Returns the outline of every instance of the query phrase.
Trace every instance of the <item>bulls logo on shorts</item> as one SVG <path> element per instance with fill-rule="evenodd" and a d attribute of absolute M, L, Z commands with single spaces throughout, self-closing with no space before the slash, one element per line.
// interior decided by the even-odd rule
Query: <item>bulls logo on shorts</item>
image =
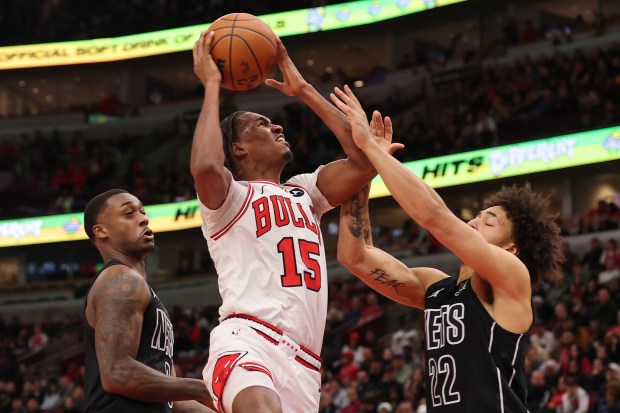
<path fill-rule="evenodd" d="M 304 195 L 305 193 L 303 189 L 299 188 L 292 188 L 289 192 L 292 196 L 296 197 L 300 197 Z"/>

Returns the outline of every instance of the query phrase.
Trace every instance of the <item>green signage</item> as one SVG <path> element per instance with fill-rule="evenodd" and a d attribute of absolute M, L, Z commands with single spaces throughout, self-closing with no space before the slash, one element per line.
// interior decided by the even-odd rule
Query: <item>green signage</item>
<path fill-rule="evenodd" d="M 620 127 L 614 127 L 509 145 L 404 163 L 406 167 L 434 188 L 445 187 L 577 166 L 610 161 L 620 159 Z M 0 221 L 0 247 L 5 247 L 87 239 L 83 229 L 83 213 L 73 213 L 60 215 Z M 184 201 L 184 202 L 147 206 L 146 210 L 150 219 L 150 226 L 155 233 L 200 227 L 202 223 L 197 200 Z M 371 188 L 371 198 L 386 196 L 390 194 L 379 175 L 373 180 Z"/>
<path fill-rule="evenodd" d="M 208 29 L 211 23 L 120 37 L 53 43 L 0 47 L 0 70 L 35 67 L 116 61 L 182 51 L 191 50 L 201 32 Z M 467 0 L 361 0 L 336 5 L 270 14 L 258 16 L 270 26 L 277 35 L 281 37 L 312 32 L 331 30 L 369 24 L 455 3 L 463 2 Z"/>
<path fill-rule="evenodd" d="M 406 163 L 407 168 L 434 188 L 459 185 L 519 175 L 523 175 L 550 170 L 565 168 L 620 159 L 620 127 L 614 127 L 509 145 L 420 160 Z M 389 191 L 378 175 L 372 182 L 370 197 L 388 196 Z"/>

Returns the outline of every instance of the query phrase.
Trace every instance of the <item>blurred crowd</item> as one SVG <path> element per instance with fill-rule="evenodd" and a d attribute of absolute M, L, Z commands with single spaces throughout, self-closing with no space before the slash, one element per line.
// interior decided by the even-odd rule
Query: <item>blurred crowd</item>
<path fill-rule="evenodd" d="M 565 244 L 564 278 L 535 291 L 532 301 L 536 320 L 530 333 L 526 361 L 528 380 L 528 408 L 531 413 L 620 413 L 620 250 L 615 239 L 601 240 L 593 236 L 590 251 L 579 257 Z M 321 413 L 426 413 L 423 352 L 425 344 L 422 312 L 389 302 L 355 279 L 331 280 L 329 288 L 330 295 L 323 350 Z M 37 354 L 43 354 L 71 334 L 76 342 L 82 342 L 81 323 L 78 315 L 57 322 L 47 319 L 37 324 L 21 324 L 16 316 L 7 321 L 0 319 L 0 413 L 83 413 L 84 402 L 82 353 L 43 369 Z M 208 352 L 210 331 L 217 323 L 217 307 L 188 308 L 170 306 L 175 333 L 175 367 L 179 376 L 200 378 Z"/>
<path fill-rule="evenodd" d="M 534 59 L 525 57 L 511 63 L 487 65 L 478 79 L 463 79 L 444 91 L 440 85 L 432 96 L 414 97 L 395 89 L 387 101 L 373 101 L 363 98 L 366 109 L 378 109 L 394 118 L 399 126 L 395 139 L 404 143 L 409 150 L 394 155 L 402 161 L 408 161 L 600 127 L 620 124 L 620 45 L 616 44 L 605 50 L 578 51 L 571 55 L 559 53 Z M 50 134 L 35 132 L 33 136 L 23 136 L 19 142 L 0 140 L 0 172 L 8 172 L 10 179 L 4 185 L 0 180 L 0 219 L 80 211 L 91 196 L 113 186 L 126 188 L 149 204 L 185 200 L 195 197 L 186 159 L 181 164 L 145 165 L 148 153 L 172 137 L 162 133 L 139 136 L 118 136 L 105 139 L 85 139 L 79 131 L 67 136 L 55 131 Z M 285 171 L 284 177 L 314 169 L 320 165 L 344 156 L 340 147 L 329 131 L 312 112 L 301 104 L 287 104 L 271 117 L 273 121 L 282 125 L 288 141 L 292 142 L 295 158 Z M 564 223 L 570 233 L 595 231 L 604 227 L 588 212 L 587 222 L 580 216 L 576 221 Z M 617 224 L 617 204 L 610 205 L 611 226 Z M 188 144 L 192 138 L 172 131 L 173 138 Z M 127 153 L 134 153 L 134 157 L 127 158 Z"/>

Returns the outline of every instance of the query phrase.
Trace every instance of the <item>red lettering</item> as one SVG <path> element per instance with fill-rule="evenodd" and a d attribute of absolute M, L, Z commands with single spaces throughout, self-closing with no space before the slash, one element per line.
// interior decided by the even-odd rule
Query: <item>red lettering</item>
<path fill-rule="evenodd" d="M 256 237 L 258 238 L 267 232 L 271 229 L 271 221 L 268 202 L 267 198 L 262 197 L 254 201 L 252 205 L 254 212 L 256 223 L 257 230 L 256 231 Z"/>
<path fill-rule="evenodd" d="M 298 208 L 300 211 L 303 217 L 305 224 L 306 228 L 310 229 L 313 232 L 318 235 L 318 232 L 317 225 L 309 220 L 308 217 L 303 209 L 301 204 L 297 204 Z"/>
<path fill-rule="evenodd" d="M 288 225 L 290 221 L 290 219 L 286 208 L 285 203 L 283 196 L 277 195 L 271 195 L 270 199 L 273 206 L 274 213 L 273 214 L 275 218 L 275 223 L 278 227 L 282 227 Z"/>
<path fill-rule="evenodd" d="M 288 198 L 283 199 L 285 200 L 289 213 L 292 218 L 294 226 L 300 228 L 304 227 L 304 224 L 303 219 L 295 216 L 294 210 L 292 206 L 291 200 L 292 199 Z"/>

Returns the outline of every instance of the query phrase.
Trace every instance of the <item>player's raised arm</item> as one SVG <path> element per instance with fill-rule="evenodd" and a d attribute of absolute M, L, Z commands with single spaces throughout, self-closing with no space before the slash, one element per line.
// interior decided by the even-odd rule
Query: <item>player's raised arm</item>
<path fill-rule="evenodd" d="M 191 153 L 190 169 L 194 179 L 197 193 L 200 201 L 210 209 L 217 209 L 225 199 L 233 175 L 225 166 L 225 156 L 219 119 L 220 101 L 219 97 L 221 81 L 221 75 L 209 52 L 214 32 L 204 32 L 196 43 L 193 50 L 194 72 L 203 84 L 205 91 L 202 108 L 195 129 Z"/>
<path fill-rule="evenodd" d="M 380 249 L 373 246 L 372 242 L 368 206 L 369 185 L 368 185 L 357 194 L 342 204 L 340 212 L 340 225 L 337 254 L 340 263 L 369 286 L 381 294 L 399 303 L 424 310 L 425 292 L 428 286 L 448 276 L 442 272 L 431 268 L 408 268 L 400 261 Z"/>
<path fill-rule="evenodd" d="M 319 175 L 318 187 L 331 205 L 339 205 L 354 194 L 377 173 L 375 169 L 352 140 L 350 123 L 346 116 L 326 99 L 309 83 L 302 76 L 290 58 L 285 47 L 280 39 L 276 37 L 278 45 L 278 64 L 283 75 L 283 82 L 279 82 L 273 79 L 267 79 L 265 83 L 289 96 L 295 96 L 299 98 L 323 121 L 334 134 L 339 142 L 348 158 L 331 164 L 330 173 L 325 173 L 325 167 Z"/>
<path fill-rule="evenodd" d="M 159 403 L 182 400 L 198 400 L 207 402 L 211 400 L 205 384 L 201 380 L 185 378 L 177 378 L 162 373 L 136 360 L 141 334 L 144 312 L 151 299 L 150 290 L 144 278 L 136 271 L 124 266 L 113 266 L 100 275 L 89 294 L 89 303 L 95 310 L 94 324 L 90 326 L 95 330 L 95 345 L 98 363 L 100 367 L 101 383 L 106 392 L 141 401 Z"/>
<path fill-rule="evenodd" d="M 408 214 L 423 227 L 429 230 L 440 242 L 459 257 L 464 264 L 471 268 L 500 292 L 521 301 L 531 293 L 529 273 L 523 262 L 518 259 L 515 254 L 517 246 L 513 243 L 497 246 L 490 243 L 472 226 L 465 223 L 451 212 L 437 192 L 409 170 L 397 160 L 387 154 L 372 138 L 360 118 L 364 114 L 358 101 L 350 90 L 336 90 L 336 94 L 332 94 L 332 99 L 343 112 L 351 119 L 353 136 L 354 141 L 366 155 L 376 168 L 393 196 Z M 490 222 L 480 222 L 479 225 L 494 225 Z"/>

